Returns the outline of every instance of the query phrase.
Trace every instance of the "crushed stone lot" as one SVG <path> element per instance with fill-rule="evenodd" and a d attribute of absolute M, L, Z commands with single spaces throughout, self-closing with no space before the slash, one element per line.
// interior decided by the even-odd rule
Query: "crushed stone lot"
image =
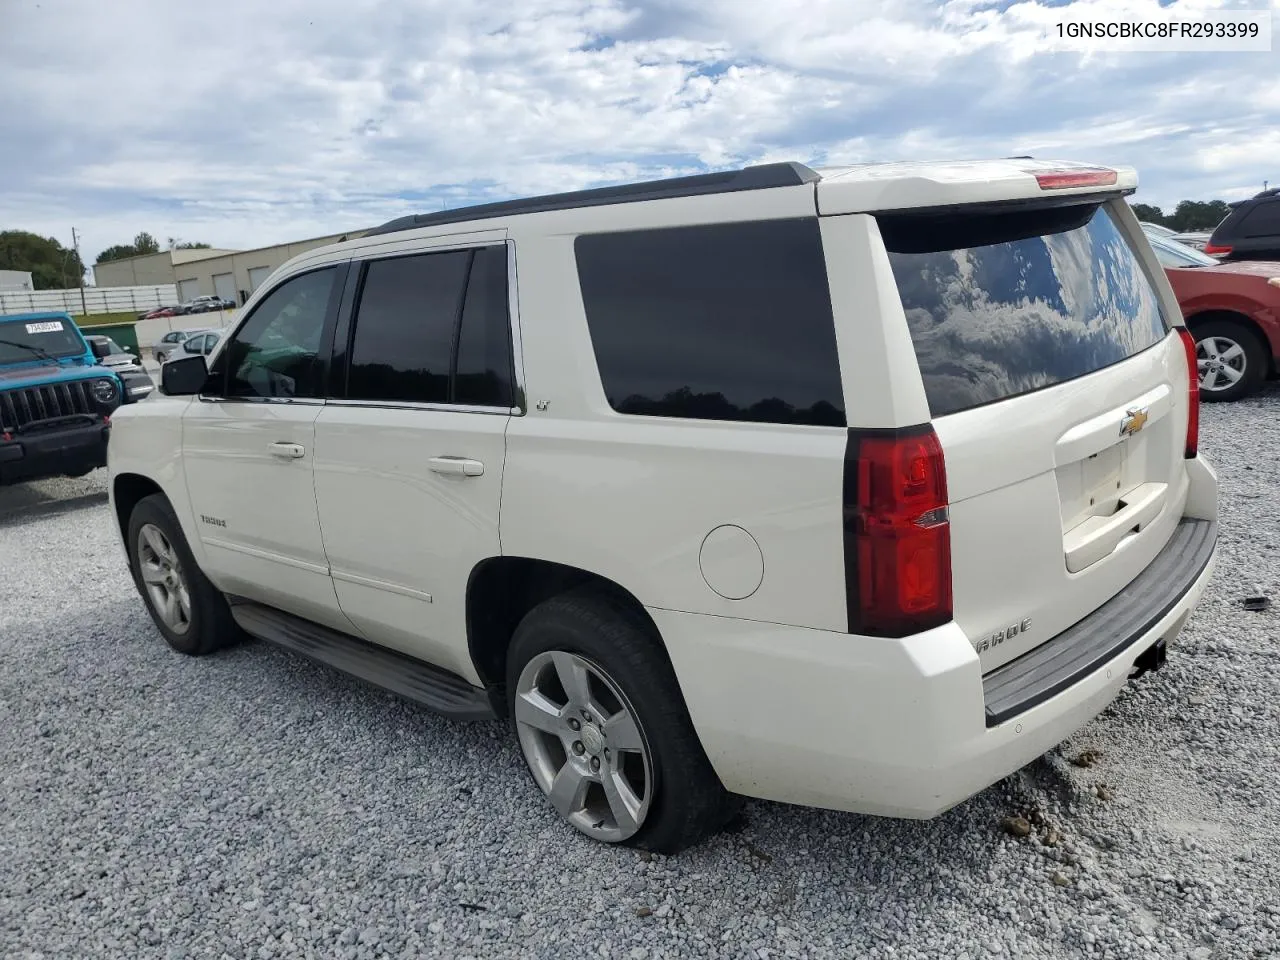
<path fill-rule="evenodd" d="M 1204 406 L 1201 445 L 1221 476 L 1222 541 L 1217 574 L 1162 671 L 1129 685 L 1111 708 L 1056 751 L 933 822 L 890 821 L 751 801 L 737 828 L 673 859 L 593 844 L 558 821 L 524 771 L 514 739 L 502 724 L 456 724 L 262 643 L 251 643 L 199 661 L 168 651 L 130 582 L 106 502 L 105 472 L 0 491 L 0 958 L 85 958 L 672 957 L 1243 957 L 1280 955 L 1280 468 L 1280 384 L 1246 402 Z M 1265 612 L 1246 611 L 1242 599 L 1261 594 L 1274 600 Z"/>

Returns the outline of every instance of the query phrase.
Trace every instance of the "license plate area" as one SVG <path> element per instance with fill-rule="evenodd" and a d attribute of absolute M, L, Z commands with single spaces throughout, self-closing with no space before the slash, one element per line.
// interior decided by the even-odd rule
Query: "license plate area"
<path fill-rule="evenodd" d="M 1062 527 L 1064 534 L 1088 518 L 1110 516 L 1116 512 L 1127 484 L 1127 442 L 1119 442 L 1097 453 L 1070 464 L 1065 464 L 1057 469 L 1058 486 L 1061 500 Z"/>

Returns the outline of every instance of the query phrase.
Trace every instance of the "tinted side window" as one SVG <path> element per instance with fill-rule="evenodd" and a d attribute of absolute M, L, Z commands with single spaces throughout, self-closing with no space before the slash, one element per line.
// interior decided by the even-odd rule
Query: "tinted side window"
<path fill-rule="evenodd" d="M 471 251 L 449 251 L 374 261 L 367 265 L 363 288 L 357 308 L 347 391 L 350 399 L 446 403 L 449 399 L 449 386 L 454 336 L 471 258 Z"/>
<path fill-rule="evenodd" d="M 509 407 L 513 405 L 512 349 L 508 308 L 507 253 L 505 246 L 493 246 L 477 250 L 472 265 L 458 342 L 453 401 L 460 404 Z"/>
<path fill-rule="evenodd" d="M 608 402 L 619 413 L 686 418 L 844 426 L 845 418 L 833 319 L 817 219 L 717 225 L 581 236 L 574 241 L 580 284 L 593 346 Z"/>
<path fill-rule="evenodd" d="M 292 278 L 275 289 L 258 305 L 223 353 L 213 374 L 216 378 L 224 369 L 227 374 L 226 396 L 235 397 L 320 397 L 320 376 L 319 349 L 336 273 L 335 268 L 327 268 Z M 199 352 L 194 341 L 188 345 L 189 352 Z M 211 346 L 216 340 L 216 334 L 204 338 Z"/>
<path fill-rule="evenodd" d="M 1280 202 L 1274 201 L 1260 202 L 1243 217 L 1238 229 L 1239 235 L 1250 238 L 1280 235 Z"/>

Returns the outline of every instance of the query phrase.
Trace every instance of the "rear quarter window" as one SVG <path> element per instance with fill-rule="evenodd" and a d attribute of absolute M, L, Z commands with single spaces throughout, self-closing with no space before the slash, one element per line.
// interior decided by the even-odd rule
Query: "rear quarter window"
<path fill-rule="evenodd" d="M 618 413 L 677 418 L 845 426 L 845 414 L 825 262 L 816 218 L 714 225 L 579 236 L 575 242 L 576 261 L 590 335 L 608 403 Z"/>
<path fill-rule="evenodd" d="M 1163 340 L 1169 330 L 1151 283 L 1105 207 L 1092 205 L 1044 211 L 994 214 L 882 216 L 878 218 L 911 335 L 932 415 L 941 416 L 1050 387 L 1123 361 Z"/>

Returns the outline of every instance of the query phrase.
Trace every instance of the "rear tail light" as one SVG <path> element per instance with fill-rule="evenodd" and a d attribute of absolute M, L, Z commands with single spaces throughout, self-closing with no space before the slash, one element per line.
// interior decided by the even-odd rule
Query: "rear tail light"
<path fill-rule="evenodd" d="M 1101 168 L 1058 171 L 1034 174 L 1040 188 L 1045 190 L 1114 185 L 1119 180 L 1116 170 Z"/>
<path fill-rule="evenodd" d="M 1205 254 L 1218 256 L 1231 254 L 1233 247 L 1230 245 L 1219 245 L 1210 242 L 1203 245 L 1202 250 Z"/>
<path fill-rule="evenodd" d="M 951 550 L 945 466 L 941 446 L 931 424 L 895 431 L 850 431 L 846 458 L 844 484 L 846 582 L 850 633 L 895 637 L 917 633 L 952 620 Z"/>
<path fill-rule="evenodd" d="M 1189 402 L 1185 450 L 1185 458 L 1191 459 L 1198 455 L 1198 443 L 1200 396 L 1196 343 L 1194 337 L 1186 327 L 1178 327 L 1178 332 L 1184 346 L 1187 360 L 1189 381 Z"/>

